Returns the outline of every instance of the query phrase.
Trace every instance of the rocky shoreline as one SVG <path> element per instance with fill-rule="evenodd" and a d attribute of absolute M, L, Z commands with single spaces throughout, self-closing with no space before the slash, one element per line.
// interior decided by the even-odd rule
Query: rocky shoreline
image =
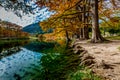
<path fill-rule="evenodd" d="M 9 48 L 5 50 L 3 49 L 1 53 L 0 51 L 0 59 L 7 56 L 15 53 L 20 51 L 22 49 L 19 47 L 20 46 L 16 47 Z"/>

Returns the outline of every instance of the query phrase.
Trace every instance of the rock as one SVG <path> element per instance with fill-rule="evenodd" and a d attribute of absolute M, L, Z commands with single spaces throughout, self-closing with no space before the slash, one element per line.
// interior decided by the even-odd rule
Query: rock
<path fill-rule="evenodd" d="M 91 64 L 90 66 L 86 66 L 91 69 L 92 68 L 94 68 L 95 64 Z M 95 63 L 96 63 L 96 62 L 95 61 Z"/>
<path fill-rule="evenodd" d="M 87 51 L 85 50 L 81 53 L 80 53 L 79 57 L 83 57 L 85 53 L 86 55 Z"/>
<path fill-rule="evenodd" d="M 90 65 L 97 63 L 92 59 L 87 59 L 83 61 L 80 63 L 80 66 L 84 65 L 87 66 L 92 66 Z"/>
<path fill-rule="evenodd" d="M 76 45 L 74 49 L 73 50 L 75 54 L 81 54 L 85 49 L 80 46 L 81 45 Z"/>
<path fill-rule="evenodd" d="M 84 48 L 79 45 L 76 45 L 75 49 L 81 49 L 86 50 Z"/>
<path fill-rule="evenodd" d="M 102 61 L 102 65 L 100 65 L 104 68 L 102 69 L 115 69 L 112 67 L 116 65 L 114 65 L 106 63 L 103 59 Z"/>
<path fill-rule="evenodd" d="M 78 49 L 73 52 L 76 54 L 80 54 L 85 50 L 81 49 Z"/>
<path fill-rule="evenodd" d="M 75 48 L 79 49 L 83 48 L 79 45 Z"/>
<path fill-rule="evenodd" d="M 83 61 L 89 59 L 96 59 L 94 57 L 87 53 L 82 56 L 84 57 L 81 57 L 81 61 Z"/>

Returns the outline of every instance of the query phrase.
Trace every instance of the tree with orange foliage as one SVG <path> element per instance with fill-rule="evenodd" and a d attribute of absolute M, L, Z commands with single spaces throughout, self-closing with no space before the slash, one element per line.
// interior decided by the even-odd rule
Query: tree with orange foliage
<path fill-rule="evenodd" d="M 99 0 L 63 0 L 65 1 L 61 0 L 57 1 L 59 0 L 41 0 L 37 2 L 38 5 L 43 6 L 43 5 L 49 7 L 51 11 L 52 11 L 52 10 L 56 12 L 54 16 L 58 15 L 60 16 L 55 19 L 53 20 L 56 21 L 58 20 L 56 19 L 60 18 L 65 17 L 65 20 L 66 18 L 67 20 L 69 15 L 73 15 L 71 16 L 73 17 L 69 18 L 70 19 L 72 20 L 73 19 L 79 18 L 80 22 L 82 22 L 82 23 L 78 25 L 82 25 L 78 27 L 81 29 L 76 32 L 80 32 L 79 33 L 82 38 L 89 38 L 88 33 L 88 26 L 91 26 L 92 23 L 92 37 L 91 42 L 95 43 L 97 42 L 101 42 L 105 40 L 101 35 L 99 28 L 99 16 L 100 18 L 102 17 L 98 15 L 98 10 L 104 10 L 106 8 L 103 4 L 107 2 L 110 2 L 114 9 L 118 9 L 119 5 L 118 7 L 119 3 L 118 5 L 119 1 L 117 0 L 109 0 L 111 1 L 107 0 L 105 1 L 101 0 L 97 1 Z M 108 16 L 107 14 L 103 16 Z M 68 12 L 69 12 L 71 13 L 68 14 Z M 78 22 L 77 20 L 76 23 Z M 108 11 L 110 11 L 109 9 Z M 111 20 L 113 20 L 112 18 Z M 101 8 L 102 7 L 104 8 Z M 75 13 L 72 13 L 73 12 Z M 85 35 L 86 34 L 88 35 Z"/>
<path fill-rule="evenodd" d="M 81 25 L 79 26 L 81 30 L 80 31 L 82 32 L 80 32 L 82 36 L 80 37 L 87 38 L 85 39 L 89 38 L 88 33 L 88 26 L 90 21 L 89 20 L 91 19 L 87 19 L 90 17 L 89 12 L 90 14 L 90 9 L 91 9 L 93 14 L 92 15 L 91 17 L 93 20 L 92 19 L 93 23 L 93 27 L 91 27 L 96 29 L 93 29 L 93 33 L 92 42 L 97 42 L 98 40 L 100 41 L 104 40 L 101 36 L 100 34 L 98 22 L 98 9 L 97 11 L 98 7 L 98 0 L 95 0 L 95 3 L 94 1 L 86 0 L 76 0 L 72 1 L 70 0 L 62 1 L 62 0 L 57 2 L 58 1 L 53 0 L 55 1 L 49 2 L 43 2 L 45 6 L 49 6 L 51 10 L 55 10 L 56 12 L 57 13 L 53 16 L 60 15 L 60 16 L 55 19 L 56 22 L 56 19 L 65 17 L 64 19 L 67 19 L 68 16 L 73 15 L 71 16 L 73 17 L 68 19 L 74 19 L 72 18 L 76 19 L 78 18 L 80 23 L 81 22 L 82 23 L 78 25 Z M 59 6 L 57 3 L 59 2 Z M 77 24 L 78 22 L 79 21 L 76 21 Z M 54 5 L 51 4 L 55 3 L 54 4 Z M 86 36 L 84 35 L 87 34 Z M 39 1 L 38 3 L 40 3 Z M 42 5 L 42 2 L 41 3 Z M 69 12 L 71 13 L 68 13 Z"/>

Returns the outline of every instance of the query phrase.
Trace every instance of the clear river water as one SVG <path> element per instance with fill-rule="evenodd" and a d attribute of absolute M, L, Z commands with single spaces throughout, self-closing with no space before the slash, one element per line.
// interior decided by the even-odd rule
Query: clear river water
<path fill-rule="evenodd" d="M 43 55 L 39 52 L 31 50 L 30 49 L 32 49 L 33 46 L 31 45 L 27 45 L 28 46 L 32 48 L 27 49 L 29 48 L 24 47 L 25 45 L 23 46 L 24 45 L 20 46 L 14 45 L 11 47 L 7 47 L 6 49 L 6 46 L 10 45 L 8 46 L 12 45 L 10 43 L 8 44 L 3 45 L 5 46 L 0 47 L 1 48 L 2 48 L 0 52 L 0 80 L 22 80 L 18 78 L 21 78 L 22 76 L 23 80 L 27 80 L 27 76 L 26 75 L 32 76 L 34 74 L 28 74 L 30 73 L 34 73 L 33 69 L 37 66 L 40 66 L 40 60 L 42 56 Z"/>

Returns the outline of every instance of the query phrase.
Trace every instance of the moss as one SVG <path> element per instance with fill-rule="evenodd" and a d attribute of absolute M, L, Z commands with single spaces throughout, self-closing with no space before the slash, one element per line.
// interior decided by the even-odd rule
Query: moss
<path fill-rule="evenodd" d="M 92 71 L 89 69 L 83 67 L 83 69 L 81 69 L 81 68 L 76 70 L 76 71 L 71 73 L 68 77 L 67 80 L 101 80 L 101 78 L 95 75 L 93 75 Z"/>

